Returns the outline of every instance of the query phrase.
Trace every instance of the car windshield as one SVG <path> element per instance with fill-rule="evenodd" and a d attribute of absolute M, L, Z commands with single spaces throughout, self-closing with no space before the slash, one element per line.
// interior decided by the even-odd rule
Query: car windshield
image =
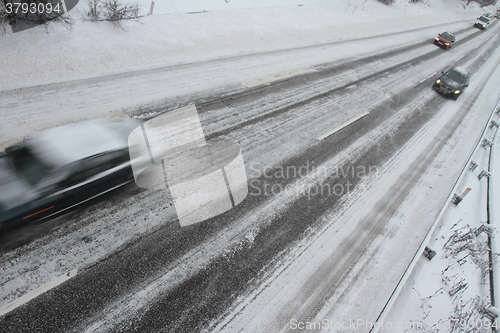
<path fill-rule="evenodd" d="M 29 147 L 21 147 L 23 148 L 16 149 L 12 151 L 12 163 L 14 167 L 17 174 L 31 185 L 34 186 L 39 183 L 41 179 L 45 177 L 49 172 L 49 167 L 44 164 L 34 155 L 30 152 Z"/>
<path fill-rule="evenodd" d="M 479 17 L 479 20 L 483 22 L 488 23 L 489 21 L 489 19 L 483 16 Z"/>
<path fill-rule="evenodd" d="M 466 83 L 466 77 L 464 74 L 454 70 L 451 70 L 446 73 L 445 74 L 446 77 L 454 81 L 462 84 Z"/>
<path fill-rule="evenodd" d="M 452 40 L 452 36 L 448 33 L 447 34 L 446 32 L 439 35 L 444 38 L 445 38 L 445 39 L 450 41 Z"/>

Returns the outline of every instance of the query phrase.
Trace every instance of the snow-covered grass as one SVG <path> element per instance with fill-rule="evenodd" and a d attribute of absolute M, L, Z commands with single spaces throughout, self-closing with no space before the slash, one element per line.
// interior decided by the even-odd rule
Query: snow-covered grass
<path fill-rule="evenodd" d="M 52 23 L 47 29 L 40 26 L 17 33 L 9 33 L 0 38 L 0 57 L 2 61 L 0 76 L 0 90 L 67 80 L 152 67 L 172 65 L 225 57 L 325 43 L 352 38 L 385 34 L 467 19 L 472 19 L 481 12 L 475 4 L 463 9 L 460 0 L 442 0 L 427 4 L 411 5 L 401 0 L 390 6 L 386 6 L 375 0 L 321 1 L 301 1 L 302 6 L 297 5 L 298 1 L 272 0 L 264 3 L 251 1 L 212 1 L 172 1 L 158 2 L 153 15 L 141 18 L 139 22 L 131 21 L 123 23 L 123 30 L 108 22 L 96 22 L 84 21 L 87 4 L 83 0 L 69 13 L 77 21 L 71 31 Z M 149 11 L 149 0 L 140 0 L 145 12 Z M 187 12 L 202 12 L 193 14 Z"/>

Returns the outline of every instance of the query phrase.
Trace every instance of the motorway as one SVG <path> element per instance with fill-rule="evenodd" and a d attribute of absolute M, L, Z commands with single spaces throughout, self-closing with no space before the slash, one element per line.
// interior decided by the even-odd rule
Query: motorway
<path fill-rule="evenodd" d="M 0 317 L 0 332 L 166 331 L 185 332 L 205 331 L 287 331 L 289 320 L 311 321 L 320 314 L 338 311 L 334 302 L 346 302 L 349 284 L 375 254 L 374 246 L 392 237 L 389 225 L 429 167 L 460 128 L 496 68 L 500 33 L 500 26 L 496 20 L 483 32 L 470 26 L 454 31 L 458 40 L 451 50 L 442 50 L 426 40 L 312 66 L 297 75 L 255 86 L 251 85 L 221 93 L 193 97 L 207 139 L 229 138 L 241 146 L 249 179 L 249 195 L 240 205 L 221 215 L 198 224 L 182 228 L 178 224 L 168 191 L 130 189 L 91 206 L 83 208 L 45 224 L 37 225 L 10 234 L 8 238 L 27 237 L 31 244 L 5 246 L 0 254 L 4 300 L 17 299 L 23 290 L 13 288 L 25 275 L 38 270 L 25 284 L 37 284 L 47 271 L 78 268 L 77 275 L 55 288 Z M 470 86 L 456 102 L 440 96 L 430 88 L 440 71 L 457 66 L 463 67 L 473 74 Z M 294 275 L 288 270 L 316 246 L 323 248 L 324 257 L 305 257 L 314 271 Z M 156 103 L 154 108 L 127 109 L 128 115 L 147 120 L 172 107 Z M 341 222 L 355 206 L 360 219 Z M 322 136 L 356 117 L 360 118 L 329 136 Z M 432 221 L 426 221 L 414 232 L 422 236 Z M 384 189 L 380 180 L 392 173 L 392 184 Z M 3 95 L 14 100 L 20 94 L 7 91 Z M 382 193 L 375 198 L 370 195 L 375 187 Z M 336 237 L 325 243 L 324 236 L 328 234 Z M 414 148 L 410 158 L 401 158 Z M 440 201 L 429 206 L 439 207 Z M 418 248 L 418 238 L 413 243 Z"/>

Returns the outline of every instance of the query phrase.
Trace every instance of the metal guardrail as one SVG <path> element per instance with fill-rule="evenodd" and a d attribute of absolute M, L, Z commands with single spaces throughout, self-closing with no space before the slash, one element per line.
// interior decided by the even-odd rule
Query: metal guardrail
<path fill-rule="evenodd" d="M 496 259 L 494 257 L 500 247 L 500 240 L 496 235 L 499 225 L 499 221 L 495 219 L 494 199 L 495 185 L 494 183 L 495 175 L 493 168 L 494 163 L 498 163 L 498 161 L 495 162 L 495 144 L 498 135 L 500 124 L 493 119 L 489 124 L 492 127 L 496 127 L 494 135 L 492 139 L 492 145 L 489 147 L 490 151 L 488 165 L 488 170 L 489 174 L 488 178 L 487 211 L 487 223 L 492 227 L 492 231 L 488 235 L 488 241 L 490 250 L 489 253 L 489 266 L 490 270 L 489 274 L 490 282 L 490 293 L 491 305 L 494 309 L 489 309 L 492 314 L 496 316 L 498 308 L 500 304 L 500 267 L 494 264 Z M 498 103 L 495 112 L 500 113 L 500 106 Z"/>

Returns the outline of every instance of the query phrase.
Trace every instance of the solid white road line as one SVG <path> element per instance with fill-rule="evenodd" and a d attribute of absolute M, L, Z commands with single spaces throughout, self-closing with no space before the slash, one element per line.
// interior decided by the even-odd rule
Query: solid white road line
<path fill-rule="evenodd" d="M 360 56 L 356 56 L 355 59 L 358 60 L 366 58 L 377 55 L 382 54 L 386 52 L 386 50 L 382 50 L 382 51 L 373 52 L 368 54 L 365 54 Z"/>
<path fill-rule="evenodd" d="M 280 74 L 276 74 L 276 75 L 244 83 L 243 83 L 246 87 L 250 88 L 272 82 L 281 80 L 295 76 L 308 73 L 314 72 L 317 71 L 313 68 L 305 68 L 292 72 Z"/>
<path fill-rule="evenodd" d="M 353 118 L 347 122 L 337 127 L 331 131 L 317 138 L 320 140 L 320 141 L 333 134 L 343 128 L 347 126 L 370 113 L 368 111 L 354 118 Z"/>
<path fill-rule="evenodd" d="M 419 81 L 421 82 L 418 83 L 421 83 L 434 76 L 437 72 L 434 72 L 434 73 Z"/>
<path fill-rule="evenodd" d="M 392 50 L 396 50 L 398 48 L 393 48 L 391 49 L 386 49 L 379 51 L 374 52 L 367 54 L 362 55 L 353 57 L 356 59 L 357 60 L 358 60 L 374 56 L 383 54 L 388 52 Z M 422 43 L 419 41 L 414 43 L 406 45 L 407 46 L 411 46 L 416 45 Z"/>
<path fill-rule="evenodd" d="M 0 316 L 1 316 L 28 302 L 29 301 L 34 298 L 59 285 L 73 277 L 77 274 L 77 269 L 74 269 L 69 272 L 36 289 L 30 292 L 0 308 Z"/>

